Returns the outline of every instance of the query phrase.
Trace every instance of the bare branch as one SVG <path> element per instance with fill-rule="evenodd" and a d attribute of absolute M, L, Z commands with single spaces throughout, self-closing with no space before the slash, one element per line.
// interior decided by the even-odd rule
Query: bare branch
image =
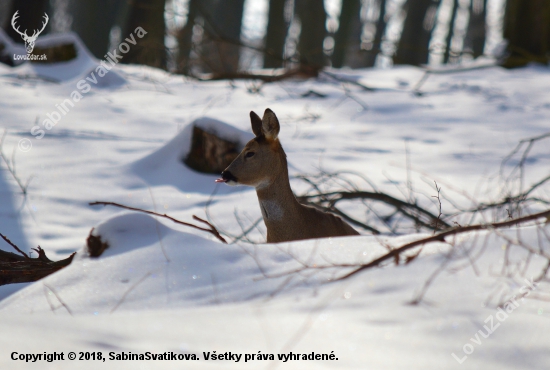
<path fill-rule="evenodd" d="M 117 310 L 119 306 L 123 303 L 128 294 L 129 294 L 140 284 L 153 274 L 153 272 L 148 272 L 140 279 L 135 283 L 125 292 L 121 298 L 117 303 L 111 310 L 110 313 L 112 313 Z"/>
<path fill-rule="evenodd" d="M 333 205 L 342 200 L 363 199 L 368 199 L 380 201 L 393 206 L 405 216 L 427 228 L 434 229 L 433 224 L 439 217 L 417 205 L 400 200 L 384 193 L 378 192 L 357 191 L 351 192 L 336 191 L 336 192 L 323 193 L 319 194 L 302 196 L 296 198 L 300 201 L 307 201 L 311 202 L 311 199 L 320 198 L 330 199 L 331 204 Z M 442 220 L 438 220 L 438 224 L 445 228 L 450 228 L 449 224 Z M 429 220 L 424 222 L 421 218 L 422 214 Z M 408 210 L 413 210 L 419 213 L 416 215 Z"/>
<path fill-rule="evenodd" d="M 223 238 L 215 227 L 207 221 L 199 218 L 193 214 L 193 218 L 198 221 L 208 224 L 210 228 L 205 228 L 189 223 L 178 220 L 168 215 L 142 209 L 128 206 L 112 202 L 103 202 L 99 201 L 89 203 L 89 205 L 109 205 L 138 212 L 140 212 L 160 217 L 166 218 L 178 224 L 184 225 L 190 227 L 210 233 L 227 245 L 227 241 Z"/>
<path fill-rule="evenodd" d="M 404 245 L 391 251 L 388 253 L 368 263 L 363 265 L 351 272 L 337 279 L 338 280 L 342 280 L 350 277 L 366 269 L 377 266 L 382 262 L 392 258 L 407 250 L 433 242 L 444 242 L 446 237 L 473 231 L 482 230 L 487 230 L 503 228 L 516 225 L 546 217 L 550 217 L 550 210 L 519 218 L 502 222 L 472 225 L 468 226 L 458 227 L 442 232 L 434 236 L 418 240 Z"/>
<path fill-rule="evenodd" d="M 436 198 L 439 204 L 439 213 L 435 222 L 435 228 L 434 233 L 435 235 L 435 230 L 437 230 L 439 222 L 441 217 L 442 211 L 442 206 L 440 196 L 441 187 L 438 187 L 437 182 L 434 180 L 436 191 L 437 189 L 437 196 L 431 196 L 435 198 Z"/>

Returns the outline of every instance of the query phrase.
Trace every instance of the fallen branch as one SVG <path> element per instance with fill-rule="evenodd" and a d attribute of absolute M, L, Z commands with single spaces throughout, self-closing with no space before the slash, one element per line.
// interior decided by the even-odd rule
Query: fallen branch
<path fill-rule="evenodd" d="M 189 223 L 178 220 L 166 214 L 162 214 L 155 212 L 133 207 L 128 206 L 120 204 L 113 202 L 103 202 L 100 201 L 88 203 L 92 206 L 97 205 L 102 205 L 106 206 L 109 205 L 129 210 L 148 214 L 160 217 L 166 218 L 178 224 L 190 227 L 210 233 L 227 245 L 227 241 L 222 237 L 218 231 L 212 224 L 205 220 L 193 215 L 193 219 L 206 224 L 210 227 L 208 228 L 202 227 Z"/>
<path fill-rule="evenodd" d="M 348 83 L 359 87 L 367 91 L 375 91 L 375 89 L 365 85 L 357 81 L 339 76 L 336 74 L 329 72 L 325 70 L 321 70 L 320 73 L 324 74 L 339 82 Z"/>
<path fill-rule="evenodd" d="M 318 76 L 318 70 L 312 68 L 310 69 L 301 67 L 303 68 L 297 68 L 285 71 L 281 73 L 267 74 L 257 74 L 246 72 L 239 72 L 217 73 L 200 76 L 201 75 L 193 75 L 192 77 L 196 78 L 200 81 L 234 80 L 258 80 L 269 83 L 270 82 L 275 82 L 295 77 L 302 78 L 312 78 Z"/>
<path fill-rule="evenodd" d="M 327 204 L 326 208 L 331 211 L 336 203 L 342 200 L 364 199 L 377 200 L 392 206 L 406 217 L 425 227 L 433 230 L 450 228 L 450 225 L 437 216 L 415 204 L 403 201 L 381 192 L 355 191 L 338 191 L 336 192 L 322 193 L 297 197 L 298 201 L 308 204 L 316 204 L 322 206 L 323 202 Z M 422 218 L 427 218 L 427 220 L 422 220 Z"/>
<path fill-rule="evenodd" d="M 489 68 L 493 67 L 497 65 L 496 63 L 490 62 L 491 63 L 470 66 L 455 68 L 440 68 L 436 69 L 432 68 L 427 68 L 421 78 L 415 85 L 412 89 L 413 94 L 417 96 L 421 96 L 424 94 L 420 90 L 422 86 L 426 81 L 430 75 L 436 75 L 458 73 L 476 70 Z"/>
<path fill-rule="evenodd" d="M 519 218 L 501 222 L 485 224 L 481 224 L 466 226 L 456 227 L 433 236 L 408 243 L 398 248 L 394 249 L 382 256 L 366 264 L 364 264 L 347 274 L 335 280 L 342 280 L 350 277 L 366 269 L 377 266 L 384 261 L 395 258 L 405 251 L 413 248 L 433 242 L 445 242 L 445 238 L 452 235 L 456 235 L 472 231 L 498 229 L 516 225 L 541 218 L 545 217 L 550 221 L 550 210 Z"/>
<path fill-rule="evenodd" d="M 16 254 L 0 250 L 0 285 L 19 283 L 33 282 L 41 279 L 57 271 L 70 264 L 76 253 L 72 253 L 68 258 L 58 261 L 51 261 L 46 255 L 44 250 L 39 246 L 33 250 L 38 253 L 38 257 L 34 258 L 30 257 L 20 249 L 4 235 L 0 233 L 0 237 L 5 240 L 8 244 L 18 251 L 21 255 Z"/>

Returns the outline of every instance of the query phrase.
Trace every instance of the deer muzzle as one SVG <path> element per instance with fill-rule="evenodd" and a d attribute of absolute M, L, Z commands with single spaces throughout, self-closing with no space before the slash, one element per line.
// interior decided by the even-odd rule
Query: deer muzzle
<path fill-rule="evenodd" d="M 222 175 L 222 177 L 215 180 L 215 182 L 220 183 L 228 183 L 228 185 L 232 185 L 238 183 L 237 178 L 229 171 L 223 171 L 221 175 Z"/>

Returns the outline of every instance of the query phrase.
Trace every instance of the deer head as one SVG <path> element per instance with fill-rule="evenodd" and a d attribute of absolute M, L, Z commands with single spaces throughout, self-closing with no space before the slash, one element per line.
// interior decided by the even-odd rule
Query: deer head
<path fill-rule="evenodd" d="M 254 187 L 257 189 L 270 185 L 282 172 L 287 171 L 287 165 L 286 156 L 277 138 L 280 128 L 278 120 L 275 114 L 270 109 L 266 109 L 262 119 L 254 112 L 250 112 L 251 122 L 253 133 L 257 136 L 248 142 L 245 147 L 236 159 L 222 173 L 222 178 L 216 180 L 216 182 L 224 182 L 231 186 L 240 185 L 245 185 Z"/>
<path fill-rule="evenodd" d="M 11 19 L 11 24 L 14 30 L 19 33 L 24 41 L 26 50 L 29 55 L 33 51 L 37 37 L 42 33 L 45 28 L 47 24 L 49 19 L 47 14 L 44 15 L 45 20 L 43 23 L 42 29 L 38 30 L 34 30 L 33 34 L 30 36 L 26 34 L 27 29 L 23 32 L 19 31 L 19 26 L 16 27 L 16 20 L 19 16 L 17 10 Z"/>
<path fill-rule="evenodd" d="M 222 177 L 215 181 L 232 185 L 245 185 L 255 187 L 263 219 L 267 229 L 267 242 L 272 243 L 326 237 L 354 235 L 359 233 L 339 217 L 299 203 L 296 199 L 290 186 L 288 174 L 288 166 L 285 153 L 278 139 L 280 128 L 278 119 L 270 109 L 266 109 L 262 120 L 255 112 L 250 112 L 252 130 L 256 137 L 248 142 L 237 158 L 222 172 Z"/>

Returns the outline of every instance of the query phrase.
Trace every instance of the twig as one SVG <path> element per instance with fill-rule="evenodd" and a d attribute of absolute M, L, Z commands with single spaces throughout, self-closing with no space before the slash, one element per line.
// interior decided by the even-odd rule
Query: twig
<path fill-rule="evenodd" d="M 0 156 L 4 161 L 10 173 L 20 188 L 24 196 L 28 195 L 27 194 L 27 188 L 29 184 L 33 177 L 33 176 L 29 177 L 29 178 L 24 186 L 21 181 L 18 177 L 16 173 L 15 164 L 14 157 L 15 159 L 15 149 L 12 155 L 11 164 L 6 157 L 3 152 L 3 144 L 5 136 L 7 132 L 7 129 L 5 129 L 0 140 Z"/>
<path fill-rule="evenodd" d="M 9 239 L 4 235 L 1 233 L 0 232 L 0 237 L 1 237 L 16 250 L 27 259 L 30 259 L 30 257 L 24 252 L 20 249 Z"/>
<path fill-rule="evenodd" d="M 438 226 L 442 213 L 442 206 L 440 198 L 440 195 L 441 187 L 438 187 L 437 182 L 434 180 L 436 191 L 437 189 L 437 196 L 431 196 L 437 199 L 439 204 L 439 213 L 437 218 L 436 221 L 434 233 L 435 235 L 435 230 L 437 230 Z"/>
<path fill-rule="evenodd" d="M 514 149 L 502 160 L 500 168 L 500 175 L 508 184 L 519 169 L 519 191 L 517 196 L 508 196 L 506 197 L 510 204 L 516 203 L 516 208 L 519 212 L 519 205 L 524 199 L 524 198 L 538 187 L 550 179 L 550 176 L 544 178 L 526 191 L 524 191 L 525 164 L 528 158 L 530 152 L 536 142 L 550 137 L 550 132 L 533 137 L 520 140 Z M 514 166 L 512 170 L 506 178 L 504 175 L 504 167 L 524 146 L 525 144 L 526 146 L 521 155 L 518 164 Z"/>
<path fill-rule="evenodd" d="M 361 111 L 359 112 L 363 112 L 369 110 L 369 108 L 367 104 L 352 94 L 349 90 L 345 88 L 344 91 L 346 97 L 354 101 L 361 106 Z M 359 115 L 355 115 L 354 118 L 355 118 Z"/>
<path fill-rule="evenodd" d="M 171 261 L 166 252 L 164 246 L 161 235 L 159 222 L 156 218 L 155 220 L 155 224 L 157 235 L 161 249 L 162 252 L 167 262 L 171 262 Z M 156 213 L 157 207 L 156 202 L 151 189 L 149 186 L 147 186 L 155 211 Z"/>
<path fill-rule="evenodd" d="M 422 300 L 430 286 L 439 274 L 444 271 L 445 268 L 451 260 L 450 256 L 448 254 L 447 257 L 443 263 L 435 270 L 425 282 L 419 293 L 416 296 L 410 303 L 414 305 L 419 304 Z"/>
<path fill-rule="evenodd" d="M 123 302 L 127 296 L 129 294 L 140 284 L 150 276 L 154 273 L 153 272 L 149 272 L 146 274 L 129 288 L 123 295 L 116 305 L 111 309 L 110 313 L 112 313 L 118 309 L 118 308 Z"/>
<path fill-rule="evenodd" d="M 63 301 L 56 291 L 52 287 L 45 283 L 42 284 L 49 289 L 55 296 L 57 299 L 61 304 L 67 311 L 72 317 L 73 315 L 73 314 L 71 310 L 67 304 Z"/>
<path fill-rule="evenodd" d="M 411 203 L 417 203 L 415 202 L 414 202 L 413 189 L 411 177 L 411 166 L 410 157 L 409 140 L 405 138 L 405 150 L 406 168 L 407 184 L 407 188 L 409 193 L 408 196 L 408 202 Z"/>
<path fill-rule="evenodd" d="M 198 221 L 208 224 L 210 228 L 205 228 L 189 223 L 178 220 L 168 215 L 142 209 L 128 206 L 113 202 L 106 202 L 98 201 L 89 203 L 90 206 L 97 205 L 109 205 L 138 212 L 140 212 L 160 217 L 166 218 L 176 223 L 211 233 L 217 238 L 224 243 L 227 244 L 227 241 L 223 238 L 215 227 L 207 221 L 199 218 L 193 214 L 193 218 Z"/>
<path fill-rule="evenodd" d="M 247 235 L 255 228 L 259 230 L 258 225 L 263 219 L 261 216 L 246 229 L 242 223 L 240 218 L 236 209 L 235 208 L 234 216 L 241 229 L 241 234 L 238 236 L 233 238 L 235 239 L 229 244 L 234 244 L 241 240 L 243 240 L 251 244 L 256 244 L 256 242 L 252 241 Z"/>
<path fill-rule="evenodd" d="M 530 189 L 529 189 L 519 196 L 520 197 L 525 199 L 527 196 L 528 195 L 538 187 L 544 184 L 545 182 L 550 181 L 550 175 L 542 179 L 536 183 L 532 185 Z"/>
<path fill-rule="evenodd" d="M 527 143 L 527 147 L 522 154 L 522 158 L 516 167 L 518 167 L 524 163 L 533 145 L 537 141 L 542 140 L 546 138 L 550 138 L 550 132 L 546 132 L 548 133 L 543 134 L 533 137 L 520 140 L 514 149 L 502 160 L 501 165 L 501 173 L 503 170 L 503 168 L 506 164 L 523 146 L 523 145 Z"/>

